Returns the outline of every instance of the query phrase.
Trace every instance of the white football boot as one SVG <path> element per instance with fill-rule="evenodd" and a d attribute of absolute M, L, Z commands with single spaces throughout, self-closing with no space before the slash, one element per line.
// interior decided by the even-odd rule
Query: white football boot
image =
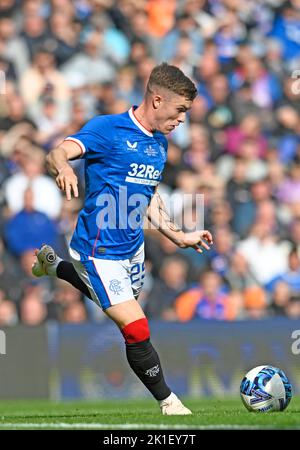
<path fill-rule="evenodd" d="M 163 415 L 190 415 L 193 413 L 187 408 L 186 408 L 174 393 L 171 393 L 169 397 L 168 397 L 164 400 L 160 402 L 160 408 Z"/>
<path fill-rule="evenodd" d="M 37 277 L 41 277 L 45 275 L 56 276 L 56 269 L 59 263 L 62 259 L 58 257 L 54 250 L 50 245 L 44 244 L 40 249 L 35 251 L 36 259 L 32 266 L 32 274 Z"/>

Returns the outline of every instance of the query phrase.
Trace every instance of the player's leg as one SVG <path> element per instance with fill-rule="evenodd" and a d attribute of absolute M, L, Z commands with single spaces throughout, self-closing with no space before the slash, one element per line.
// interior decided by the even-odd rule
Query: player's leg
<path fill-rule="evenodd" d="M 147 318 L 145 316 L 142 309 L 136 300 L 132 299 L 123 303 L 111 306 L 105 310 L 105 313 L 118 325 L 125 340 L 127 361 L 134 372 L 155 398 L 159 402 L 162 413 L 166 415 L 187 415 L 192 412 L 184 406 L 174 393 L 173 394 L 165 381 L 162 368 L 159 357 L 150 340 L 150 332 Z"/>
<path fill-rule="evenodd" d="M 74 267 L 72 263 L 67 261 L 62 260 L 56 253 L 52 247 L 48 245 L 43 245 L 40 249 L 35 251 L 36 259 L 32 268 L 32 272 L 36 277 L 40 277 L 46 275 L 53 276 L 59 278 L 68 282 L 90 299 L 92 298 L 90 292 L 85 283 L 81 280 Z"/>
<path fill-rule="evenodd" d="M 90 299 L 92 299 L 92 297 L 90 292 L 85 283 L 81 280 L 76 271 L 72 263 L 62 260 L 58 265 L 56 271 L 56 276 L 59 278 L 68 282 Z"/>
<path fill-rule="evenodd" d="M 83 262 L 87 278 L 87 284 L 90 284 L 92 291 L 106 314 L 110 318 L 117 324 L 125 340 L 126 354 L 130 367 L 159 403 L 163 414 L 174 415 L 182 415 L 191 414 L 190 410 L 184 407 L 180 401 L 167 385 L 165 381 L 159 357 L 150 340 L 150 332 L 148 322 L 141 307 L 134 298 L 134 294 L 138 295 L 140 287 L 137 281 L 137 274 L 142 273 L 143 261 L 143 253 L 139 253 L 139 258 L 134 258 L 130 260 L 118 261 L 96 259 L 92 258 L 88 261 Z M 137 267 L 137 263 L 141 263 L 141 271 Z M 143 283 L 143 274 L 139 279 Z M 78 265 L 74 263 L 75 268 L 79 269 Z M 134 290 L 131 282 L 135 282 Z M 130 270 L 134 267 L 133 274 Z"/>
<path fill-rule="evenodd" d="M 152 394 L 156 400 L 161 401 L 168 397 L 172 393 L 165 381 L 159 358 L 150 341 L 150 332 L 147 320 L 140 306 L 134 298 L 123 303 L 111 306 L 105 310 L 106 315 L 114 321 L 120 329 L 125 341 L 127 359 L 130 366 L 135 373 Z"/>
<path fill-rule="evenodd" d="M 123 262 L 91 259 L 84 262 L 73 260 L 73 264 L 61 260 L 50 246 L 44 246 L 37 253 L 37 259 L 33 267 L 33 273 L 37 276 L 49 275 L 59 277 L 69 282 L 98 304 L 119 327 L 125 339 L 127 358 L 130 366 L 143 383 L 160 403 L 162 413 L 168 415 L 182 415 L 191 414 L 190 410 L 184 407 L 175 394 L 171 392 L 165 382 L 159 358 L 151 343 L 148 322 L 140 306 L 132 296 L 138 297 L 143 279 L 143 275 L 137 280 L 137 269 L 134 264 Z M 132 265 L 134 274 L 130 274 Z M 120 268 L 123 273 L 120 278 Z M 123 278 L 123 284 L 118 280 Z M 133 259 L 133 263 L 138 262 Z"/>

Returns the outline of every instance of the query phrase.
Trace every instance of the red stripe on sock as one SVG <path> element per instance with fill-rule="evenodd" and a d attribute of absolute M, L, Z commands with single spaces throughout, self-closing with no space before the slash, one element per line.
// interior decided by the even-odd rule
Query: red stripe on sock
<path fill-rule="evenodd" d="M 126 325 L 121 331 L 125 339 L 125 342 L 129 344 L 134 343 L 136 343 L 144 341 L 150 338 L 150 332 L 149 328 L 148 321 L 146 318 L 142 318 L 130 323 L 130 324 Z"/>

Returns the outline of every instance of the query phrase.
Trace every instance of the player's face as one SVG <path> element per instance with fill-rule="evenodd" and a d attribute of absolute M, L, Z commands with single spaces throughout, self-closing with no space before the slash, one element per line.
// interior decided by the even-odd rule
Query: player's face
<path fill-rule="evenodd" d="M 181 96 L 171 92 L 169 92 L 165 95 L 157 96 L 156 100 L 155 121 L 155 126 L 156 130 L 164 134 L 168 134 L 172 131 L 179 125 L 185 121 L 186 116 L 186 112 L 191 108 L 192 104 L 192 100 L 189 100 L 183 96 Z"/>

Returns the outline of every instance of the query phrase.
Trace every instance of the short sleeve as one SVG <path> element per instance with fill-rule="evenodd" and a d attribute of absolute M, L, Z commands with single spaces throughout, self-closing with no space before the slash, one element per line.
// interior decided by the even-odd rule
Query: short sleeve
<path fill-rule="evenodd" d="M 76 143 L 80 148 L 82 153 L 81 157 L 91 159 L 94 157 L 100 157 L 105 154 L 111 149 L 114 136 L 114 132 L 112 123 L 104 116 L 97 116 L 89 121 L 76 133 L 65 138 L 65 141 L 72 141 Z"/>

